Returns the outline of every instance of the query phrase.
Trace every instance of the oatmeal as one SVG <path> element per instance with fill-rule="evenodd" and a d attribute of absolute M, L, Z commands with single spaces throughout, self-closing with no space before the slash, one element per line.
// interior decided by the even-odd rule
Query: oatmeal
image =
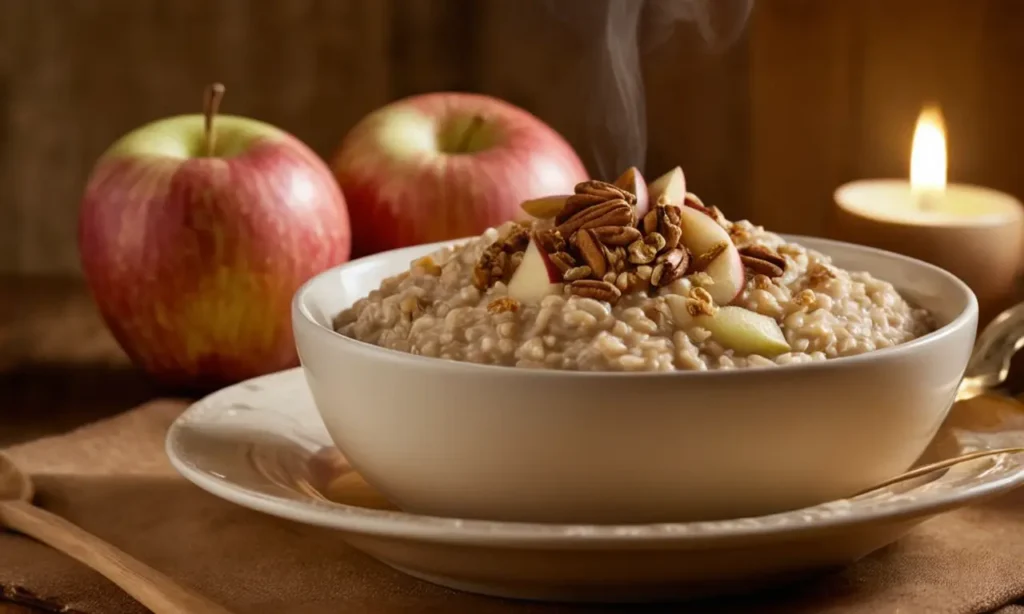
<path fill-rule="evenodd" d="M 705 370 L 782 365 L 854 355 L 907 342 L 934 329 L 929 314 L 905 301 L 892 285 L 865 272 L 851 272 L 835 267 L 827 256 L 795 244 L 746 221 L 729 222 L 717 208 L 705 206 L 669 174 L 639 191 L 628 173 L 613 184 L 590 180 L 577 186 L 574 194 L 524 202 L 523 209 L 537 218 L 529 223 L 509 222 L 457 247 L 444 249 L 413 262 L 408 271 L 384 280 L 378 288 L 335 317 L 334 328 L 343 335 L 393 350 L 458 361 L 533 368 L 600 371 L 650 371 Z"/>

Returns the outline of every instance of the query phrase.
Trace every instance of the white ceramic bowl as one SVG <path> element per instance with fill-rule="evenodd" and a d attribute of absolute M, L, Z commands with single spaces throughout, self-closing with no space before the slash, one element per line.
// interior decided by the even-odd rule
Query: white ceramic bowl
<path fill-rule="evenodd" d="M 948 412 L 971 353 L 977 326 L 977 301 L 970 289 L 953 275 L 921 261 L 865 247 L 806 237 L 787 238 L 832 256 L 837 267 L 867 271 L 891 282 L 909 299 L 932 311 L 941 328 L 904 345 L 856 356 L 808 364 L 718 372 L 638 373 L 564 372 L 478 365 L 410 355 L 349 339 L 331 330 L 332 316 L 442 244 L 401 249 L 353 261 L 314 277 L 297 292 L 293 306 L 294 335 L 308 384 L 331 437 L 367 481 L 408 512 L 443 516 L 544 522 L 635 523 L 745 517 L 792 509 L 847 496 L 910 467 L 933 437 Z"/>

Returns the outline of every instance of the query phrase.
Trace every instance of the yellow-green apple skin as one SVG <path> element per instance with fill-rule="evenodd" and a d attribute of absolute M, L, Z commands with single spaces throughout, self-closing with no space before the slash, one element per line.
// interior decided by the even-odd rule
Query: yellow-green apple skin
<path fill-rule="evenodd" d="M 160 381 L 181 386 L 217 386 L 297 365 L 290 321 L 290 301 L 300 285 L 314 275 L 349 259 L 351 233 L 345 200 L 327 165 L 299 140 L 274 126 L 246 118 L 221 115 L 214 120 L 215 149 L 206 156 L 203 115 L 188 115 L 159 120 L 131 132 L 112 145 L 97 162 L 88 181 L 80 211 L 78 234 L 82 270 L 105 322 L 130 358 Z"/>
<path fill-rule="evenodd" d="M 477 235 L 489 227 L 524 217 L 519 207 L 524 200 L 557 194 L 571 194 L 575 185 L 589 177 L 572 146 L 557 132 L 534 115 L 503 100 L 478 94 L 439 92 L 410 97 L 392 103 L 366 116 L 347 134 L 331 163 L 347 201 L 355 230 L 353 253 L 363 255 L 406 246 Z"/>

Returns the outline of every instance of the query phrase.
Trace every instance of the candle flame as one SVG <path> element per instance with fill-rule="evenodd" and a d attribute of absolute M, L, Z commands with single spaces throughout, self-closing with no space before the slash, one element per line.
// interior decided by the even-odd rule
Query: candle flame
<path fill-rule="evenodd" d="M 913 191 L 931 191 L 944 189 L 947 181 L 947 150 L 944 120 L 939 107 L 925 107 L 919 115 L 913 139 L 910 170 L 910 181 Z"/>

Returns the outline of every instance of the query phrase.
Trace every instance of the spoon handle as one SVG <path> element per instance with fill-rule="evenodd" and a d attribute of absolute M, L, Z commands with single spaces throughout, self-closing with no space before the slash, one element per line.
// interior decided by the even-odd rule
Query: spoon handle
<path fill-rule="evenodd" d="M 38 540 L 70 556 L 103 575 L 156 614 L 231 614 L 228 610 L 185 588 L 161 573 L 60 517 L 23 501 L 1 501 L 0 506 L 0 524 Z"/>

